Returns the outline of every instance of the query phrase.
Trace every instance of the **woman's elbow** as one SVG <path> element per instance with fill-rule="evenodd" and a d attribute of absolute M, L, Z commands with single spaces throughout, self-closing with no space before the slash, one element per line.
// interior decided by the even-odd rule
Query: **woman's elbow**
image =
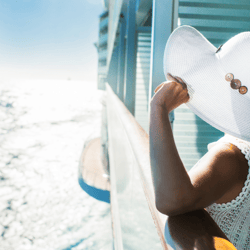
<path fill-rule="evenodd" d="M 190 211 L 190 206 L 187 205 L 184 200 L 163 202 L 162 200 L 156 200 L 156 208 L 159 212 L 168 216 L 173 216 L 186 213 L 191 211 L 192 209 Z"/>
<path fill-rule="evenodd" d="M 156 208 L 159 212 L 168 216 L 170 216 L 175 215 L 175 211 L 172 209 L 171 209 L 167 206 L 163 206 L 156 203 Z"/>
<path fill-rule="evenodd" d="M 186 213 L 181 211 L 183 210 L 179 207 L 180 208 L 174 208 L 170 206 L 164 206 L 156 205 L 156 207 L 159 212 L 168 216 L 172 216 L 177 215 L 184 213 Z"/>

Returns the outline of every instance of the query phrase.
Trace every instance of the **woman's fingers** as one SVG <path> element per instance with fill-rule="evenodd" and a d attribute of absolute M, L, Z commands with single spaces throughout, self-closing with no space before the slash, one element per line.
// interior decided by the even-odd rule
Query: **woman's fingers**
<path fill-rule="evenodd" d="M 186 84 L 180 77 L 171 75 L 170 73 L 167 73 L 167 80 L 176 82 L 182 85 L 183 89 L 187 89 L 187 85 Z M 162 87 L 164 83 L 161 83 L 159 86 L 158 85 L 154 91 L 155 94 L 161 87 Z"/>
<path fill-rule="evenodd" d="M 187 89 L 187 85 L 186 84 L 181 78 L 177 76 L 173 76 L 169 73 L 167 73 L 167 78 L 168 80 L 177 82 L 181 84 L 183 88 L 183 89 Z"/>
<path fill-rule="evenodd" d="M 160 83 L 162 84 L 158 85 L 154 91 L 155 94 L 161 87 L 162 87 L 164 83 Z"/>
<path fill-rule="evenodd" d="M 167 78 L 168 82 L 164 82 L 157 86 L 155 90 L 154 89 L 154 93 L 157 93 L 162 88 L 161 95 L 164 101 L 167 96 L 167 91 L 168 93 L 172 92 L 171 96 L 173 97 L 174 95 L 174 99 L 179 101 L 180 102 L 184 103 L 188 101 L 190 97 L 189 96 L 186 83 L 180 78 L 181 77 L 175 76 L 171 75 L 173 74 L 167 73 Z M 168 98 L 170 101 L 169 97 Z M 180 87 L 181 85 L 181 89 Z"/>
<path fill-rule="evenodd" d="M 167 73 L 167 80 L 172 81 L 176 81 L 176 79 L 169 73 Z"/>
<path fill-rule="evenodd" d="M 154 105 L 158 106 L 163 107 L 169 112 L 176 108 L 182 104 L 187 102 L 189 99 L 187 88 L 185 90 L 181 82 L 183 80 L 181 79 L 177 80 L 176 78 L 172 77 L 172 75 L 169 75 L 168 78 L 169 81 L 161 83 L 154 91 L 155 95 L 152 97 L 151 104 Z"/>
<path fill-rule="evenodd" d="M 181 83 L 184 89 L 187 89 L 187 85 L 186 84 L 181 78 L 176 76 L 176 80 L 177 79 L 179 83 Z"/>

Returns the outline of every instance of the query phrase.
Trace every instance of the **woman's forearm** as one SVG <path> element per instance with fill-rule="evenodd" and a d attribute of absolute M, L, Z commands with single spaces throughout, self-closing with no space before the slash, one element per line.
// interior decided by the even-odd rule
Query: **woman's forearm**
<path fill-rule="evenodd" d="M 157 208 L 162 212 L 171 213 L 172 209 L 177 209 L 180 205 L 185 207 L 188 198 L 190 200 L 190 193 L 193 189 L 193 187 L 188 174 L 180 158 L 176 148 L 170 123 L 168 116 L 168 112 L 160 106 L 152 104 L 151 103 L 150 125 L 149 137 L 150 143 L 150 157 L 153 180 L 155 190 L 156 202 Z"/>

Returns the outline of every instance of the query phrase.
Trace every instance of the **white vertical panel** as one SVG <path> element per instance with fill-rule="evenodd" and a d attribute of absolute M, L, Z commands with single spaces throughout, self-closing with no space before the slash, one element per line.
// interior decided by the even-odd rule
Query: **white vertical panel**
<path fill-rule="evenodd" d="M 145 33 L 140 32 L 138 35 L 137 56 L 136 71 L 136 87 L 135 110 L 135 117 L 139 124 L 144 128 L 147 133 L 149 128 L 148 113 L 148 108 L 149 86 L 150 63 L 151 38 L 151 33 Z"/>

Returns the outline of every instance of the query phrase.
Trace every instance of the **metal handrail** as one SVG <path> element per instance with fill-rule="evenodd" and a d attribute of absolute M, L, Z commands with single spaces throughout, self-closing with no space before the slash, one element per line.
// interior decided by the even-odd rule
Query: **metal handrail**
<path fill-rule="evenodd" d="M 163 249 L 236 249 L 228 240 L 226 236 L 205 210 L 198 210 L 182 215 L 167 217 L 156 210 L 154 193 L 149 156 L 149 139 L 148 135 L 135 119 L 134 117 L 116 95 L 108 84 L 106 85 L 107 93 L 108 125 L 109 138 L 112 138 L 112 128 L 110 124 L 110 117 L 115 115 L 120 123 L 116 125 L 122 127 L 122 129 L 126 135 L 135 160 L 140 177 L 145 196 L 148 204 L 148 208 L 150 211 Z M 109 144 L 110 160 L 111 182 L 111 207 L 114 203 L 112 210 L 116 215 L 114 220 L 119 220 L 119 213 L 118 209 L 116 187 L 114 184 L 118 180 L 115 180 L 116 174 L 111 171 L 116 171 L 112 165 L 114 162 L 112 159 L 116 153 L 122 153 L 120 152 L 116 152 L 111 140 Z M 113 221 L 113 229 L 119 231 L 114 233 L 114 235 L 119 235 L 119 244 L 114 244 L 121 246 L 116 249 L 123 249 L 122 244 L 122 232 L 121 227 L 117 229 L 117 225 L 121 226 L 121 221 Z"/>

